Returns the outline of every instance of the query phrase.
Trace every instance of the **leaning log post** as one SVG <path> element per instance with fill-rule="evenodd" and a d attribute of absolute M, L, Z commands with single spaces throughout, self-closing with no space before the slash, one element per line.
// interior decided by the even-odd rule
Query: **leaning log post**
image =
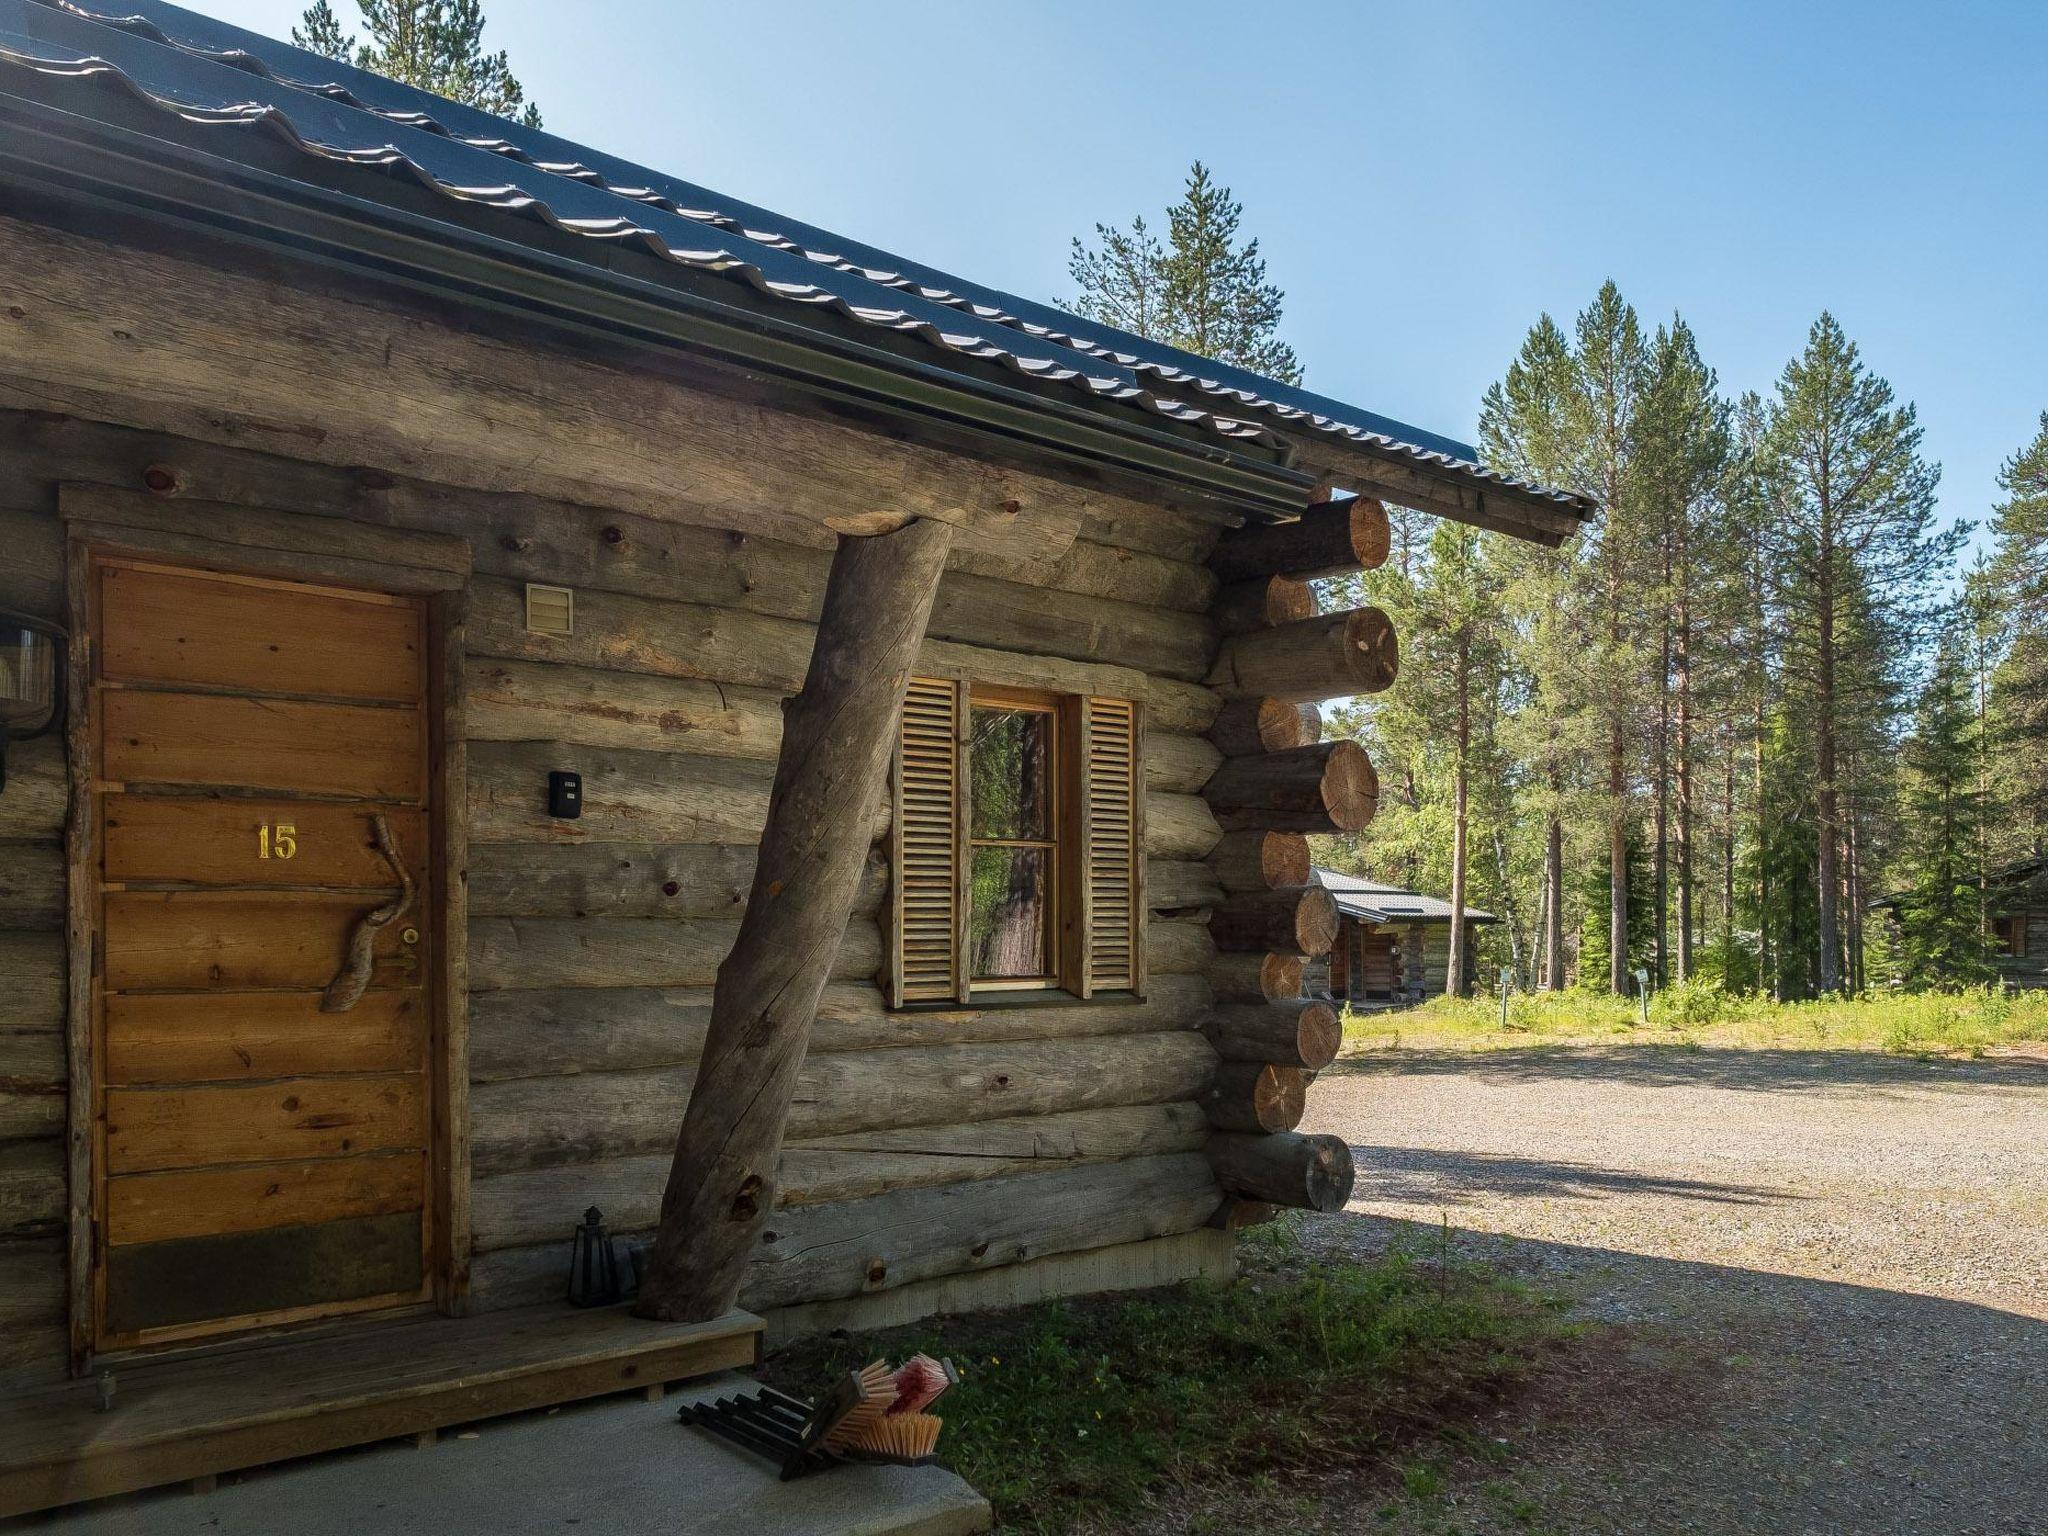
<path fill-rule="evenodd" d="M 871 822 L 846 810 L 876 803 L 885 782 L 898 715 L 953 536 L 950 526 L 922 519 L 891 532 L 840 539 L 827 581 L 818 630 L 803 687 L 787 704 L 779 758 L 751 890 L 733 948 L 719 967 L 705 1043 L 663 1196 L 660 1223 L 635 1311 L 641 1316 L 668 1321 L 707 1321 L 730 1310 L 774 1199 L 777 1162 L 789 1109 L 822 990 L 843 937 L 872 840 Z"/>

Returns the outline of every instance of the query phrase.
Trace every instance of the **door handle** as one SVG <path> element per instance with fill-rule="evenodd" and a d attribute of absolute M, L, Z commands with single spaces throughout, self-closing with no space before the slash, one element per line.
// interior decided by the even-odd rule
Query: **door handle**
<path fill-rule="evenodd" d="M 352 1010 L 369 986 L 374 966 L 374 948 L 379 932 L 411 909 L 416 895 L 416 885 L 403 861 L 385 815 L 375 812 L 371 817 L 375 845 L 399 881 L 399 889 L 393 899 L 362 915 L 349 935 L 343 965 L 325 989 L 319 1011 L 331 1013 Z"/>

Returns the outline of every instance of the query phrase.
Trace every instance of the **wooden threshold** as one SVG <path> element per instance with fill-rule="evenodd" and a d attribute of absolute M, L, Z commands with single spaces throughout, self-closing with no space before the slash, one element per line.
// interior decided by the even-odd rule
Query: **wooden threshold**
<path fill-rule="evenodd" d="M 663 1324 L 633 1318 L 622 1307 L 580 1311 L 556 1303 L 457 1320 L 435 1316 L 179 1357 L 118 1369 L 112 1410 L 96 1412 L 97 1383 L 85 1379 L 0 1400 L 0 1518 L 392 1438 L 410 1437 L 484 1418 L 663 1384 L 759 1363 L 762 1321 L 738 1310 L 707 1324 Z"/>

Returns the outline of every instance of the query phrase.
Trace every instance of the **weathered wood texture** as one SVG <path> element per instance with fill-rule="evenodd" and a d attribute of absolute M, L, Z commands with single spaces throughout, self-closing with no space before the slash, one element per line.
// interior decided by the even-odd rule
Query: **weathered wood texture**
<path fill-rule="evenodd" d="M 1219 1064 L 1216 1080 L 1203 1104 L 1211 1124 L 1220 1130 L 1268 1135 L 1295 1129 L 1305 1110 L 1307 1078 L 1300 1068 L 1261 1061 L 1226 1061 Z"/>
<path fill-rule="evenodd" d="M 1398 642 L 1388 617 L 1376 608 L 1365 608 L 1285 624 L 1225 639 L 1208 682 L 1224 694 L 1240 699 L 1269 698 L 1296 704 L 1382 691 L 1393 683 L 1398 671 Z"/>
<path fill-rule="evenodd" d="M 1256 1003 L 1300 997 L 1305 961 L 1301 954 L 1251 951 L 1218 953 L 1212 961 L 1207 972 L 1217 1003 Z"/>
<path fill-rule="evenodd" d="M 1314 589 L 1305 582 L 1284 575 L 1265 575 L 1229 584 L 1219 591 L 1213 614 L 1218 628 L 1228 636 L 1313 617 L 1320 611 Z"/>
<path fill-rule="evenodd" d="M 1254 830 L 1308 833 L 1358 832 L 1378 809 L 1378 778 L 1365 752 L 1354 740 L 1340 739 L 1273 753 L 1229 758 L 1202 791 L 1220 826 L 1230 832 Z"/>
<path fill-rule="evenodd" d="M 1289 831 L 1245 830 L 1226 833 L 1211 853 L 1207 864 L 1224 890 L 1236 892 L 1259 891 L 1308 884 L 1312 868 L 1308 843 L 1301 833 Z"/>
<path fill-rule="evenodd" d="M 1311 506 L 1294 522 L 1250 526 L 1224 534 L 1211 557 L 1210 565 L 1224 582 L 1239 582 L 1273 573 L 1301 581 L 1338 576 L 1380 566 L 1389 554 L 1391 529 L 1386 507 L 1370 497 Z"/>
<path fill-rule="evenodd" d="M 1224 757 L 1284 751 L 1309 745 L 1321 739 L 1320 716 L 1311 704 L 1298 704 L 1278 698 L 1251 697 L 1230 699 L 1222 705 L 1208 734 L 1208 739 Z"/>
<path fill-rule="evenodd" d="M 1267 1062 L 1317 1073 L 1330 1066 L 1342 1043 L 1341 1023 L 1334 1007 L 1324 1000 L 1296 998 L 1253 1004 L 1223 1004 L 1208 1019 L 1206 1029 L 1210 1041 L 1225 1060 Z"/>
<path fill-rule="evenodd" d="M 1318 885 L 1234 893 L 1210 915 L 1209 930 L 1218 948 L 1228 951 L 1273 951 L 1313 956 L 1329 952 L 1337 931 L 1337 910 L 1329 891 Z"/>
<path fill-rule="evenodd" d="M 1219 1132 L 1206 1144 L 1206 1155 L 1222 1188 L 1231 1195 L 1285 1207 L 1328 1212 L 1342 1210 L 1351 1196 L 1355 1174 L 1350 1148 L 1340 1137 L 1289 1132 L 1271 1135 Z"/>

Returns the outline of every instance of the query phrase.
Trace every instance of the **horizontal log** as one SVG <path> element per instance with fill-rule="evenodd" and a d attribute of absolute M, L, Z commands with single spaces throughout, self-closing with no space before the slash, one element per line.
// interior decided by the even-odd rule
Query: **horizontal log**
<path fill-rule="evenodd" d="M 55 1137 L 0 1143 L 0 1242 L 60 1235 L 65 1227 L 66 1168 L 63 1142 Z"/>
<path fill-rule="evenodd" d="M 1233 893 L 1211 913 L 1209 930 L 1219 950 L 1271 951 L 1316 956 L 1329 952 L 1337 933 L 1337 912 L 1331 893 L 1318 885 Z"/>
<path fill-rule="evenodd" d="M 1377 809 L 1379 788 L 1376 774 L 1366 753 L 1355 741 L 1340 739 L 1287 750 L 1227 759 L 1202 792 L 1225 832 L 1266 831 L 1327 834 L 1356 832 L 1368 823 Z"/>
<path fill-rule="evenodd" d="M 1207 907 L 1221 900 L 1223 892 L 1209 864 L 1194 861 L 1155 859 L 1147 860 L 1144 887 L 1146 905 L 1155 912 Z"/>
<path fill-rule="evenodd" d="M 717 968 L 737 937 L 738 921 L 721 919 L 607 918 L 560 919 L 476 918 L 468 923 L 470 987 L 477 991 L 525 988 L 701 987 L 712 985 Z M 850 923 L 832 971 L 836 980 L 872 978 L 881 962 L 880 934 L 873 920 L 857 919 Z"/>
<path fill-rule="evenodd" d="M 1233 1196 L 1227 1198 L 1212 1218 L 1209 1225 L 1221 1231 L 1233 1233 L 1272 1222 L 1280 1215 L 1280 1208 L 1268 1202 L 1241 1199 Z"/>
<path fill-rule="evenodd" d="M 1261 1061 L 1225 1061 L 1219 1063 L 1216 1079 L 1203 1103 L 1209 1123 L 1219 1130 L 1264 1134 L 1291 1131 L 1298 1125 L 1305 1109 L 1307 1078 L 1300 1069 Z"/>
<path fill-rule="evenodd" d="M 656 842 L 714 844 L 755 843 L 764 825 L 774 772 L 772 763 L 535 741 L 474 743 L 468 753 L 470 836 L 473 843 L 597 843 Z M 575 770 L 582 775 L 582 811 L 574 820 L 548 814 L 547 777 L 555 770 Z"/>
<path fill-rule="evenodd" d="M 801 1068 L 786 1135 L 793 1140 L 865 1130 L 1055 1113 L 1090 1108 L 1193 1100 L 1206 1089 L 1217 1058 L 1197 1033 L 1176 1031 L 1162 1034 L 812 1054 Z M 473 1164 L 480 1174 L 653 1154 L 672 1147 L 695 1072 L 688 1066 L 645 1072 L 593 1073 L 477 1084 L 470 1093 Z"/>
<path fill-rule="evenodd" d="M 61 841 L 68 810 L 68 782 L 62 734 L 54 732 L 7 745 L 6 790 L 0 793 L 0 838 L 24 841 Z"/>
<path fill-rule="evenodd" d="M 1193 860 L 1204 859 L 1223 833 L 1206 801 L 1195 795 L 1151 793 L 1146 796 L 1144 811 L 1144 844 L 1146 852 L 1153 857 Z"/>
<path fill-rule="evenodd" d="M 66 1258 L 62 1238 L 37 1238 L 0 1242 L 0 1367 L 39 1363 L 57 1367 L 64 1360 L 61 1344 L 51 1354 L 40 1354 L 40 1347 L 49 1344 L 54 1325 L 60 1324 L 65 1314 Z"/>
<path fill-rule="evenodd" d="M 1222 1188 L 1231 1195 L 1284 1207 L 1329 1213 L 1342 1210 L 1350 1199 L 1355 1177 L 1351 1150 L 1340 1137 L 1293 1133 L 1266 1135 L 1220 1132 L 1207 1143 L 1206 1156 Z"/>
<path fill-rule="evenodd" d="M 1143 751 L 1147 788 L 1153 792 L 1198 793 L 1223 759 L 1212 743 L 1202 737 L 1147 730 L 1144 734 Z"/>
<path fill-rule="evenodd" d="M 471 741 L 550 741 L 587 746 L 675 752 L 773 762 L 780 744 L 783 694 L 772 690 L 534 661 L 474 658 L 465 663 L 465 726 Z"/>
<path fill-rule="evenodd" d="M 1283 751 L 1309 745 L 1320 739 L 1320 719 L 1311 706 L 1262 697 L 1231 699 L 1223 704 L 1207 737 L 1224 757 Z"/>
<path fill-rule="evenodd" d="M 1320 999 L 1291 998 L 1261 1003 L 1220 1005 L 1207 1023 L 1206 1032 L 1223 1060 L 1266 1062 L 1316 1072 L 1326 1069 L 1335 1058 L 1342 1042 L 1341 1022 L 1332 1004 Z"/>
<path fill-rule="evenodd" d="M 9 550 L 9 560 L 0 563 L 0 607 L 61 623 L 65 608 L 64 584 L 63 531 L 51 508 L 42 505 L 30 511 L 3 504 L 7 493 L 0 493 L 0 547 Z M 46 486 L 33 486 L 39 500 L 48 501 Z M 20 487 L 10 487 L 10 492 L 18 494 Z"/>
<path fill-rule="evenodd" d="M 1246 830 L 1226 833 L 1209 856 L 1208 865 L 1225 891 L 1256 891 L 1308 884 L 1313 869 L 1307 839 L 1298 832 Z"/>
<path fill-rule="evenodd" d="M 485 1082 L 586 1072 L 618 1072 L 694 1065 L 701 1051 L 712 997 L 708 988 L 634 987 L 602 989 L 576 988 L 476 993 L 470 1001 L 470 1069 L 472 1081 Z M 809 1041 L 811 1052 L 1124 1035 L 1195 1029 L 1209 1011 L 1213 996 L 1205 977 L 1187 974 L 1154 976 L 1143 1001 L 1109 1000 L 1050 1002 L 1021 1006 L 888 1012 L 876 987 L 863 981 L 827 985 Z"/>
<path fill-rule="evenodd" d="M 65 939 L 60 932 L 0 932 L 0 1030 L 60 1031 L 64 1018 Z"/>
<path fill-rule="evenodd" d="M 65 866 L 63 845 L 53 841 L 0 841 L 0 928 L 36 930 L 56 930 L 63 926 L 65 906 Z"/>
<path fill-rule="evenodd" d="M 1200 734 L 1208 730 L 1220 704 L 1212 690 L 1198 683 L 1150 675 L 1129 667 L 971 645 L 928 638 L 920 652 L 919 671 L 928 675 L 964 677 L 979 683 L 1134 700 L 1143 708 L 1147 736 L 1155 732 Z"/>
<path fill-rule="evenodd" d="M 1301 996 L 1305 961 L 1300 954 L 1271 952 L 1223 952 L 1216 955 L 1207 972 L 1217 1003 L 1258 1003 Z"/>
<path fill-rule="evenodd" d="M 673 919 L 738 916 L 744 909 L 753 876 L 757 849 L 751 844 L 601 843 L 549 846 L 491 843 L 472 847 L 469 877 L 469 911 L 472 917 L 665 917 Z M 877 852 L 870 854 L 852 915 L 872 916 L 879 910 L 888 880 L 886 860 Z"/>
<path fill-rule="evenodd" d="M 1155 916 L 1146 923 L 1146 956 L 1149 975 L 1154 978 L 1182 975 L 1197 975 L 1206 971 L 1216 953 L 1214 942 L 1206 925 L 1198 920 L 1169 919 Z"/>
<path fill-rule="evenodd" d="M 1284 575 L 1267 575 L 1228 584 L 1220 588 L 1213 614 L 1218 629 L 1227 636 L 1310 618 L 1320 612 L 1315 590 L 1305 582 Z"/>
<path fill-rule="evenodd" d="M 1334 577 L 1380 566 L 1390 551 L 1390 523 L 1385 506 L 1373 498 L 1361 497 L 1312 506 L 1293 522 L 1249 526 L 1223 535 L 1209 563 L 1224 582 L 1235 582 L 1274 572 L 1304 580 Z"/>
<path fill-rule="evenodd" d="M 1266 697 L 1296 703 L 1380 692 L 1392 684 L 1398 672 L 1398 643 L 1387 615 L 1375 608 L 1361 608 L 1226 638 L 1208 680 L 1212 687 L 1239 698 Z"/>
<path fill-rule="evenodd" d="M 826 548 L 836 528 L 925 517 L 956 525 L 960 543 L 1034 567 L 1056 559 L 1072 541 L 1086 504 L 1106 498 L 1043 475 L 889 437 L 815 413 L 786 412 L 742 396 L 724 376 L 715 390 L 694 387 L 640 354 L 621 363 L 563 346 L 529 323 L 446 325 L 382 292 L 370 301 L 296 264 L 258 272 L 209 252 L 154 252 L 10 218 L 0 223 L 0 264 L 16 275 L 23 313 L 10 325 L 7 370 L 45 399 L 108 391 L 122 402 L 82 413 L 216 441 L 270 441 L 306 458 L 494 491 L 517 491 L 619 506 L 651 516 L 759 530 Z"/>
<path fill-rule="evenodd" d="M 740 1304 L 755 1311 L 811 1300 L 856 1296 L 921 1280 L 1024 1261 L 1041 1256 L 1171 1235 L 1201 1226 L 1216 1209 L 1220 1192 L 1203 1154 L 1172 1154 L 937 1188 L 898 1191 L 864 1200 L 795 1208 L 774 1214 L 741 1290 Z"/>
<path fill-rule="evenodd" d="M 870 1197 L 894 1190 L 971 1182 L 1038 1170 L 1201 1150 L 1210 1130 L 1200 1108 L 1186 1102 L 858 1133 L 793 1142 L 784 1146 L 776 1186 L 780 1208 Z M 613 1232 L 637 1232 L 654 1226 L 671 1157 L 658 1155 L 498 1174 L 475 1181 L 472 1210 L 475 1248 L 481 1252 L 566 1239 L 573 1221 L 591 1204 L 599 1207 Z"/>

